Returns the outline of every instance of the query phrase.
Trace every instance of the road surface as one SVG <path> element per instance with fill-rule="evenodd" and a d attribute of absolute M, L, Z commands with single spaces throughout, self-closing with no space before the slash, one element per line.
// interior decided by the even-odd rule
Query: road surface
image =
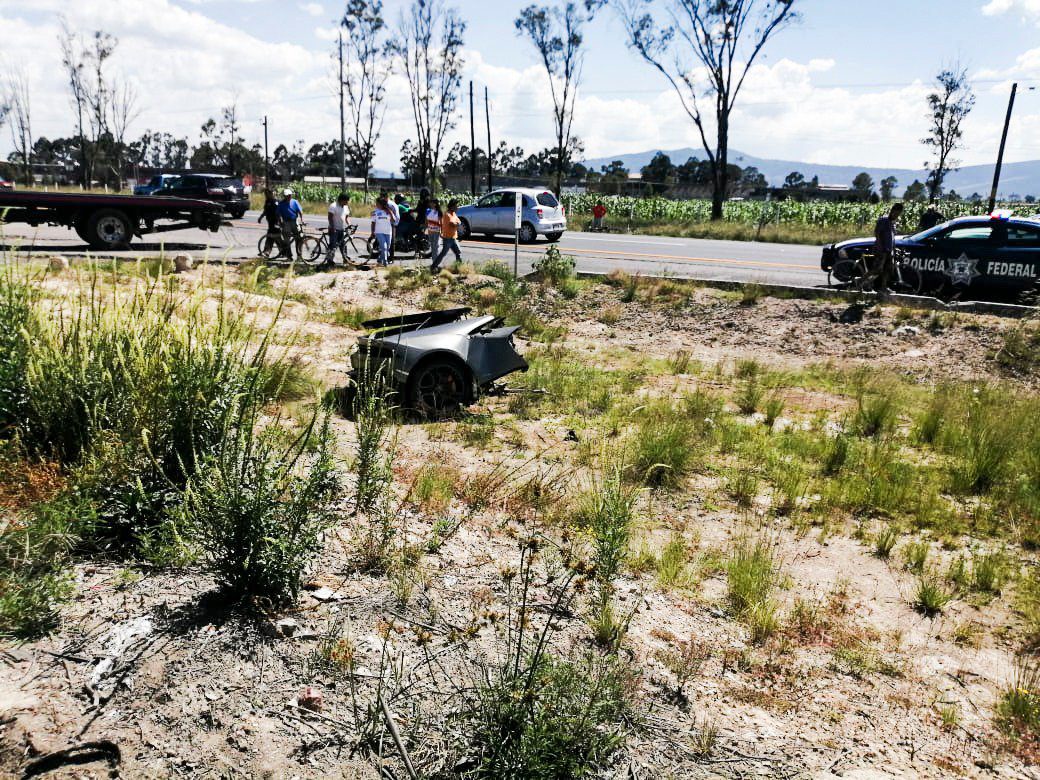
<path fill-rule="evenodd" d="M 605 272 L 620 269 L 633 274 L 656 275 L 662 274 L 703 279 L 810 286 L 827 284 L 826 274 L 820 270 L 820 247 L 812 246 L 675 238 L 667 237 L 567 232 L 558 244 L 561 252 L 575 257 L 579 272 Z M 164 249 L 168 252 L 186 252 L 215 261 L 223 259 L 238 261 L 255 258 L 257 244 L 266 227 L 256 223 L 257 212 L 250 212 L 243 220 L 236 220 L 216 233 L 192 229 L 147 236 L 135 240 L 129 250 L 105 254 L 130 258 L 154 254 Z M 71 256 L 87 254 L 88 249 L 72 230 L 58 227 L 15 224 L 4 227 L 0 247 L 36 255 L 59 254 Z M 466 241 L 462 243 L 465 260 L 475 262 L 497 259 L 512 266 L 514 249 L 512 239 L 503 238 Z M 535 244 L 519 246 L 519 272 L 526 273 L 549 245 L 540 238 Z M 355 241 L 362 248 L 369 228 L 366 220 L 353 220 L 360 226 Z M 308 215 L 308 227 L 316 231 L 325 224 L 319 215 Z"/>

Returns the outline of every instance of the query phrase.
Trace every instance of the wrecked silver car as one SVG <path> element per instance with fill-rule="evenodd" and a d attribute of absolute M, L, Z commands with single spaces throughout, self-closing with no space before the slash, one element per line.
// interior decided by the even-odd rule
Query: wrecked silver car
<path fill-rule="evenodd" d="M 357 348 L 351 356 L 352 378 L 356 384 L 377 373 L 402 393 L 406 408 L 426 416 L 449 415 L 474 402 L 479 395 L 492 391 L 497 380 L 516 371 L 526 371 L 529 366 L 515 348 L 513 338 L 519 326 L 505 326 L 502 318 L 491 315 L 466 317 L 472 310 L 468 308 L 457 308 L 365 321 L 362 325 L 373 332 L 359 339 Z"/>

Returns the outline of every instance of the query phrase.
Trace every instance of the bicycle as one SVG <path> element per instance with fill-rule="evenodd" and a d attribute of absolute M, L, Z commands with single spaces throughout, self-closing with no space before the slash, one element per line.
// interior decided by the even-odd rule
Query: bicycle
<path fill-rule="evenodd" d="M 257 256 L 266 260 L 292 259 L 290 248 L 280 232 L 274 232 L 263 235 L 259 240 L 257 247 Z M 300 244 L 300 258 L 309 263 L 310 259 L 314 253 L 319 240 L 315 237 L 305 234 Z M 272 253 L 272 249 L 277 251 Z"/>
<path fill-rule="evenodd" d="M 878 256 L 868 251 L 858 257 L 841 259 L 836 262 L 828 272 L 828 283 L 832 286 L 840 286 L 860 292 L 873 292 L 881 272 L 876 262 Z M 893 256 L 893 267 L 890 281 L 891 291 L 897 294 L 916 295 L 920 293 L 922 286 L 922 278 L 920 272 L 909 264 L 906 253 L 897 249 Z"/>
<path fill-rule="evenodd" d="M 424 232 L 419 232 L 403 238 L 399 233 L 395 245 L 395 251 L 398 256 L 412 254 L 415 260 L 419 260 L 431 254 L 431 247 L 429 236 Z M 377 257 L 379 253 L 378 242 L 374 235 L 368 239 L 367 246 L 368 253 L 372 257 Z"/>
<path fill-rule="evenodd" d="M 366 261 L 361 257 L 361 253 L 353 238 L 358 229 L 358 225 L 348 225 L 344 232 L 344 238 L 339 247 L 339 253 L 344 265 L 355 267 L 366 265 Z M 317 266 L 322 265 L 327 254 L 330 241 L 328 228 L 323 228 L 314 240 L 315 242 L 309 254 L 305 253 L 305 261 L 308 265 Z M 347 243 L 353 248 L 355 254 L 352 258 L 347 251 Z"/>

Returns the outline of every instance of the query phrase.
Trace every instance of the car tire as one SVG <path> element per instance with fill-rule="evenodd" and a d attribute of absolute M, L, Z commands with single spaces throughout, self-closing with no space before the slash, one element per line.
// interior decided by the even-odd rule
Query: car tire
<path fill-rule="evenodd" d="M 461 240 L 468 240 L 472 235 L 469 222 L 465 218 L 461 218 L 458 230 L 458 238 Z"/>
<path fill-rule="evenodd" d="M 242 219 L 246 213 L 246 209 L 235 209 L 230 212 L 231 219 Z"/>
<path fill-rule="evenodd" d="M 528 222 L 523 222 L 519 231 L 519 239 L 520 243 L 529 244 L 534 243 L 537 238 L 537 232 L 532 224 Z"/>
<path fill-rule="evenodd" d="M 468 368 L 458 360 L 447 357 L 435 357 L 421 363 L 411 371 L 406 389 L 406 399 L 408 408 L 423 417 L 436 418 L 454 415 L 473 401 L 472 382 L 471 375 Z"/>
<path fill-rule="evenodd" d="M 563 233 L 561 232 L 546 233 L 546 239 L 551 243 L 555 243 L 559 241 L 562 237 Z"/>
<path fill-rule="evenodd" d="M 828 285 L 835 286 L 849 285 L 862 276 L 862 269 L 856 260 L 849 258 L 836 261 L 828 272 Z"/>
<path fill-rule="evenodd" d="M 124 249 L 128 247 L 132 236 L 130 220 L 125 213 L 117 209 L 100 209 L 90 214 L 86 221 L 86 239 L 91 248 L 98 250 L 109 250 Z"/>

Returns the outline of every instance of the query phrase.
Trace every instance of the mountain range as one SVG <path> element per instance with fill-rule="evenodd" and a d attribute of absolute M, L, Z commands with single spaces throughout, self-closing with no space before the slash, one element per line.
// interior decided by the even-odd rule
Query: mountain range
<path fill-rule="evenodd" d="M 730 150 L 729 161 L 743 168 L 752 166 L 758 169 L 773 186 L 781 186 L 786 176 L 793 171 L 801 172 L 807 181 L 817 176 L 821 184 L 850 185 L 856 175 L 865 171 L 878 183 L 887 176 L 895 176 L 898 181 L 895 191 L 898 195 L 915 180 L 924 182 L 928 174 L 924 169 L 885 168 L 848 165 L 831 165 L 756 157 L 736 150 Z M 1003 164 L 1000 188 L 1000 196 L 1040 194 L 1040 160 Z M 992 185 L 994 164 L 965 166 L 947 176 L 944 188 L 955 190 L 964 197 L 978 192 L 987 197 Z M 619 159 L 630 172 L 637 172 L 651 160 L 658 150 L 587 160 L 584 164 L 594 171 Z M 692 157 L 705 159 L 704 149 L 682 148 L 673 150 L 662 150 L 676 166 Z"/>

